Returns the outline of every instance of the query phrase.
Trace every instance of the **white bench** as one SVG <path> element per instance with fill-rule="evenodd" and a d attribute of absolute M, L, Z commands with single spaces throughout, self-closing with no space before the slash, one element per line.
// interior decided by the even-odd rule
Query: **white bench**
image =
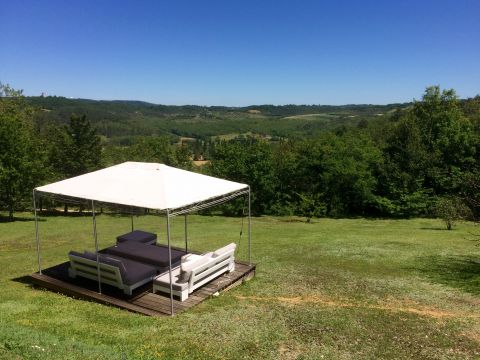
<path fill-rule="evenodd" d="M 70 265 L 68 269 L 68 273 L 71 278 L 75 278 L 78 276 L 97 281 L 98 279 L 98 269 L 100 272 L 100 278 L 101 282 L 118 288 L 128 295 L 132 295 L 133 290 L 151 281 L 156 276 L 156 269 L 149 265 L 130 260 L 103 254 L 101 254 L 98 265 L 96 259 L 96 255 L 92 253 L 79 253 L 72 251 L 69 253 Z"/>
<path fill-rule="evenodd" d="M 188 254 L 182 257 L 182 264 L 172 269 L 172 289 L 173 295 L 180 297 L 180 301 L 185 301 L 192 292 L 217 277 L 227 272 L 232 272 L 235 268 L 234 255 L 236 244 L 232 243 L 213 252 L 202 255 Z M 156 292 L 170 293 L 170 279 L 169 270 L 157 276 L 153 281 L 153 291 Z"/>

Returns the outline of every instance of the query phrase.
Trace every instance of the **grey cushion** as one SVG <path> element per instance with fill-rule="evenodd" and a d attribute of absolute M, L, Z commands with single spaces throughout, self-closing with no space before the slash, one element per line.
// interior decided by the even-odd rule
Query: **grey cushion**
<path fill-rule="evenodd" d="M 120 268 L 123 284 L 131 285 L 144 280 L 148 278 L 152 278 L 157 274 L 157 270 L 155 267 L 148 264 L 144 264 L 130 259 L 127 259 L 111 255 L 105 256 L 105 254 L 102 258 L 102 262 L 104 260 L 112 266 L 115 259 L 123 264 L 123 268 Z"/>
<path fill-rule="evenodd" d="M 146 264 L 112 255 L 103 254 L 99 254 L 99 263 L 106 264 L 119 268 L 123 283 L 128 285 L 132 285 L 136 283 L 152 277 L 156 275 L 157 269 L 153 266 Z M 96 254 L 91 252 L 79 253 L 74 251 L 70 251 L 69 254 L 79 257 L 82 257 L 93 261 L 97 261 Z"/>
<path fill-rule="evenodd" d="M 182 284 L 180 283 L 185 283 L 189 281 L 191 273 L 191 271 L 183 271 L 181 270 L 178 278 L 177 283 Z"/>
<path fill-rule="evenodd" d="M 156 234 L 140 230 L 134 230 L 134 231 L 121 235 L 117 237 L 117 243 L 123 243 L 121 242 L 131 241 L 143 243 L 148 243 L 152 242 L 157 239 L 157 235 Z"/>

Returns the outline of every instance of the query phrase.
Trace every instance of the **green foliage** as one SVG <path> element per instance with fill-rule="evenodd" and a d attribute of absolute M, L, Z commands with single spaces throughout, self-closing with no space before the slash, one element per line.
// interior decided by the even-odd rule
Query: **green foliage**
<path fill-rule="evenodd" d="M 478 135 L 474 131 L 469 120 L 462 113 L 459 100 L 453 90 L 445 90 L 441 91 L 439 87 L 428 87 L 421 101 L 415 102 L 412 109 L 399 115 L 385 145 L 384 151 L 385 157 L 385 165 L 380 175 L 380 192 L 392 201 L 391 215 L 410 216 L 425 214 L 430 205 L 432 195 L 450 196 L 461 193 L 463 176 L 474 169 L 479 163 L 476 142 Z"/>
<path fill-rule="evenodd" d="M 8 210 L 10 220 L 13 220 L 14 210 L 23 209 L 30 203 L 32 187 L 44 177 L 42 162 L 43 154 L 40 144 L 35 137 L 33 126 L 31 121 L 32 109 L 26 105 L 22 92 L 0 83 L 0 198 L 0 207 Z"/>
<path fill-rule="evenodd" d="M 297 142 L 294 146 L 296 166 L 292 168 L 290 172 L 285 172 L 280 181 L 285 181 L 293 185 L 291 191 L 304 194 L 322 194 L 323 201 L 326 207 L 326 213 L 331 216 L 348 215 L 362 213 L 376 207 L 377 198 L 375 194 L 376 181 L 375 174 L 382 160 L 381 153 L 369 138 L 359 134 L 346 134 L 342 136 L 331 134 L 327 134 L 312 140 Z"/>
<path fill-rule="evenodd" d="M 170 166 L 179 167 L 185 169 L 191 169 L 192 165 L 190 156 L 190 152 L 187 146 L 178 146 L 172 143 L 168 137 L 141 137 L 134 140 L 130 147 L 110 145 L 105 146 L 104 156 L 105 162 L 109 165 L 117 164 L 127 161 L 154 162 L 163 163 Z"/>
<path fill-rule="evenodd" d="M 463 174 L 462 189 L 460 196 L 471 211 L 474 219 L 480 222 L 480 167 L 470 172 Z"/>
<path fill-rule="evenodd" d="M 437 86 L 427 88 L 421 102 L 415 102 L 412 112 L 419 127 L 427 157 L 428 166 L 426 174 L 425 185 L 432 188 L 438 194 L 448 194 L 456 190 L 460 172 L 471 169 L 475 164 L 475 148 L 474 137 L 470 121 L 462 113 L 459 101 L 454 90 L 442 90 Z"/>
<path fill-rule="evenodd" d="M 54 129 L 55 136 L 50 151 L 50 161 L 59 178 L 66 178 L 76 176 L 99 169 L 101 165 L 101 145 L 100 138 L 85 115 L 79 116 L 71 115 L 69 126 Z"/>
<path fill-rule="evenodd" d="M 250 138 L 251 139 L 237 140 L 228 142 L 224 141 L 220 141 L 214 144 L 211 150 L 212 156 L 212 160 L 206 170 L 211 175 L 229 179 L 239 182 L 249 184 L 252 190 L 252 213 L 258 215 L 271 213 L 276 194 L 276 185 L 275 170 L 273 164 L 273 153 L 271 148 L 266 142 Z M 240 214 L 241 207 L 238 207 L 234 213 Z"/>
<path fill-rule="evenodd" d="M 300 199 L 297 212 L 301 216 L 306 217 L 306 221 L 310 224 L 312 217 L 320 217 L 325 216 L 327 209 L 325 204 L 322 199 L 322 194 L 298 194 Z"/>
<path fill-rule="evenodd" d="M 446 226 L 447 230 L 451 230 L 457 221 L 464 218 L 468 216 L 468 210 L 469 210 L 461 200 L 457 198 L 441 198 L 437 200 L 434 211 L 435 211 L 435 215 L 442 219 Z"/>
<path fill-rule="evenodd" d="M 11 180 L 2 197 L 12 199 L 9 206 L 3 199 L 0 207 L 21 207 L 32 187 L 44 181 L 53 181 L 126 161 L 143 161 L 164 163 L 173 166 L 205 172 L 217 176 L 249 184 L 252 189 L 252 209 L 254 214 L 301 215 L 307 218 L 314 216 L 388 216 L 407 217 L 428 215 L 437 197 L 463 197 L 477 218 L 480 212 L 472 202 L 478 192 L 472 181 L 480 172 L 480 101 L 478 97 L 460 101 L 453 90 L 442 90 L 436 85 L 426 89 L 422 99 L 411 104 L 327 106 L 314 105 L 254 106 L 240 108 L 187 106 L 168 106 L 129 101 L 99 101 L 53 97 L 42 98 L 2 97 L 3 105 L 15 102 L 18 115 L 11 118 L 26 118 L 18 128 L 14 122 L 3 122 L 4 138 L 14 155 L 3 154 L 3 163 L 25 164 L 4 167 L 2 178 L 19 179 L 17 172 L 29 174 L 21 180 Z M 242 199 L 222 207 L 224 214 L 240 215 L 244 207 Z M 192 160 L 207 159 L 208 166 L 199 168 L 193 167 Z M 29 154 L 35 154 L 39 171 L 35 175 Z M 72 113 L 84 113 L 82 117 L 72 116 Z M 12 190 L 18 195 L 5 195 Z M 32 130 L 39 140 L 32 139 Z M 14 151 L 15 146 L 24 148 Z"/>
<path fill-rule="evenodd" d="M 176 106 L 158 105 L 136 101 L 98 101 L 83 99 L 69 99 L 61 97 L 29 97 L 28 102 L 40 110 L 36 112 L 37 121 L 42 123 L 49 122 L 63 125 L 72 113 L 85 113 L 94 126 L 98 129 L 98 133 L 114 141 L 137 136 L 159 136 L 190 137 L 206 140 L 213 136 L 226 136 L 244 134 L 253 134 L 271 139 L 312 136 L 327 130 L 332 130 L 342 125 L 354 126 L 362 121 L 362 126 L 376 117 L 378 113 L 387 114 L 395 108 L 408 106 L 408 104 L 331 106 L 325 105 L 288 105 L 280 106 L 266 105 L 242 107 L 202 106 Z"/>

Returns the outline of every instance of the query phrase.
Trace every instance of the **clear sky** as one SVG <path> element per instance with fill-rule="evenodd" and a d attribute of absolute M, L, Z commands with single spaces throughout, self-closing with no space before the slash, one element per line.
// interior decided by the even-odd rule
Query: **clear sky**
<path fill-rule="evenodd" d="M 167 104 L 227 105 L 236 106 L 251 104 L 307 104 L 388 103 L 409 101 L 420 98 L 427 85 L 439 85 L 443 88 L 454 88 L 461 97 L 470 97 L 480 93 L 480 1 L 476 0 L 308 1 L 227 0 L 109 1 L 105 0 L 51 1 L 0 0 L 0 81 L 25 91 L 28 96 L 42 94 L 99 99 L 125 99 Z"/>

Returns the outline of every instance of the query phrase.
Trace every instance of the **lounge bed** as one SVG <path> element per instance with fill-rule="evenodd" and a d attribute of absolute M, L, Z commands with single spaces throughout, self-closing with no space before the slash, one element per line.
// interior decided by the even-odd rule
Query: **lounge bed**
<path fill-rule="evenodd" d="M 114 286 L 122 290 L 126 295 L 131 295 L 133 290 L 151 281 L 157 275 L 157 269 L 153 266 L 135 261 L 108 254 L 99 254 L 99 262 L 101 282 L 110 285 Z M 93 280 L 98 280 L 97 263 L 96 253 L 87 252 L 81 253 L 73 251 L 69 251 L 70 267 L 68 271 L 70 277 L 75 278 L 79 276 Z"/>
<path fill-rule="evenodd" d="M 181 265 L 172 269 L 172 289 L 173 295 L 180 297 L 180 301 L 185 301 L 192 292 L 215 278 L 227 272 L 233 271 L 235 267 L 234 255 L 236 244 L 232 243 L 213 252 L 202 255 L 189 254 L 185 255 L 182 259 Z M 153 291 L 170 294 L 170 279 L 169 270 L 153 278 Z"/>
<path fill-rule="evenodd" d="M 126 241 L 108 248 L 104 251 L 109 254 L 155 266 L 159 272 L 164 271 L 169 267 L 169 261 L 168 248 L 163 246 L 150 245 L 131 241 Z M 172 266 L 175 266 L 179 264 L 182 256 L 186 254 L 186 252 L 181 250 L 171 249 L 172 259 Z"/>

